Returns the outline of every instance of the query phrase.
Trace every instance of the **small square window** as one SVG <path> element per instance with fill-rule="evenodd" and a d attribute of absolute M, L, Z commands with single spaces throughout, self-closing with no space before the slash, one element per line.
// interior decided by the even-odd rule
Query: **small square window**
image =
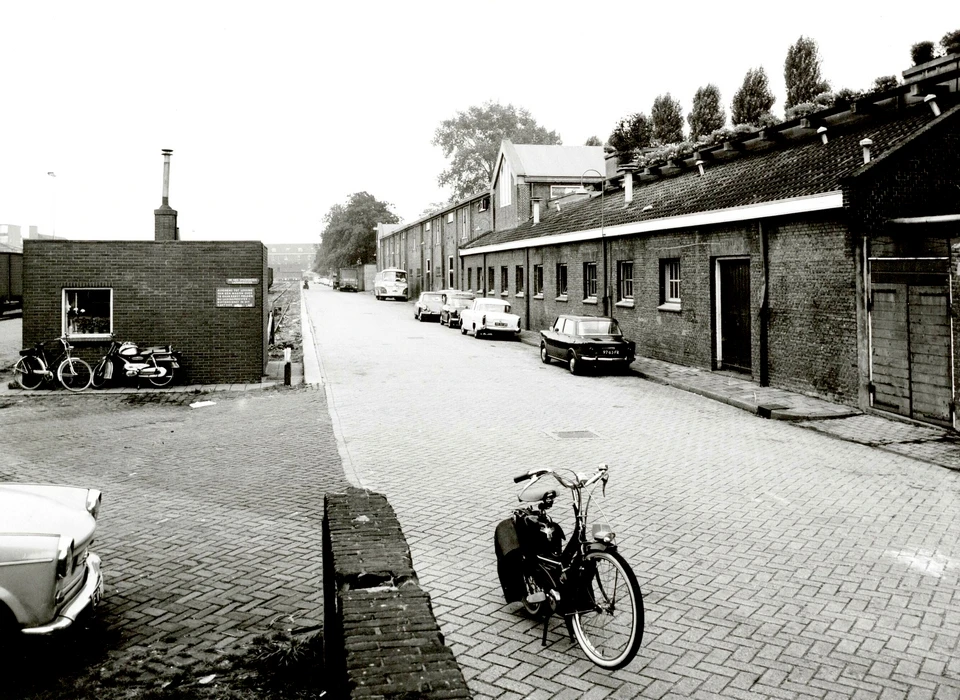
<path fill-rule="evenodd" d="M 108 338 L 112 332 L 112 289 L 107 288 L 63 289 L 63 307 L 62 328 L 64 333 L 72 338 Z"/>
<path fill-rule="evenodd" d="M 584 299 L 596 299 L 597 295 L 597 262 L 585 262 L 583 271 L 584 287 Z"/>

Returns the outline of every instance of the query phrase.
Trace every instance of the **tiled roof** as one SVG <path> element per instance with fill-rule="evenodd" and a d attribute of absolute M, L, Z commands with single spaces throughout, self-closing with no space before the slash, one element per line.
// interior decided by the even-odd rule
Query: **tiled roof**
<path fill-rule="evenodd" d="M 624 205 L 624 189 L 608 191 L 601 197 L 561 204 L 560 212 L 553 208 L 543 213 L 539 224 L 528 221 L 513 229 L 490 232 L 465 245 L 464 249 L 514 242 L 556 234 L 591 230 L 601 226 L 601 206 L 603 226 L 608 227 L 766 203 L 839 191 L 843 180 L 864 167 L 861 139 L 868 138 L 873 141 L 871 152 L 874 159 L 890 151 L 933 119 L 930 109 L 920 104 L 905 111 L 863 117 L 849 123 L 828 127 L 828 144 L 823 144 L 815 129 L 808 129 L 803 137 L 782 143 L 770 142 L 767 147 L 741 153 L 728 160 L 717 159 L 704 162 L 705 174 L 701 177 L 694 166 L 676 175 L 667 174 L 647 182 L 635 177 L 632 204 Z"/>

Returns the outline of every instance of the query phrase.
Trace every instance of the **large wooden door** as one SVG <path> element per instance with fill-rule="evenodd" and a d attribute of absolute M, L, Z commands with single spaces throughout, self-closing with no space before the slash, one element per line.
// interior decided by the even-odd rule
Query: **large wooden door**
<path fill-rule="evenodd" d="M 717 302 L 718 306 L 717 353 L 717 368 L 722 369 L 730 369 L 750 373 L 752 366 L 751 320 L 750 315 L 750 259 L 717 259 Z"/>
<path fill-rule="evenodd" d="M 947 426 L 952 425 L 951 330 L 947 278 L 937 274 L 918 274 L 913 270 L 896 274 L 879 272 L 872 275 L 871 292 L 871 353 L 873 406 L 916 419 Z"/>

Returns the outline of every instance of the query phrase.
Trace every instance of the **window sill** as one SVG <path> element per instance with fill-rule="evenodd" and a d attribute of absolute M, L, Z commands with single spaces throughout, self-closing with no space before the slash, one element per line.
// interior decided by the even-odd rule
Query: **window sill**
<path fill-rule="evenodd" d="M 560 295 L 555 298 L 555 301 L 559 302 L 563 302 L 566 303 L 568 300 L 568 296 L 566 295 Z"/>
<path fill-rule="evenodd" d="M 657 307 L 657 311 L 676 312 L 681 312 L 681 302 L 667 302 Z"/>
<path fill-rule="evenodd" d="M 524 298 L 524 292 L 519 292 L 515 294 L 515 298 Z"/>
<path fill-rule="evenodd" d="M 506 298 L 508 297 L 509 293 L 508 291 L 502 291 L 500 294 L 501 297 Z"/>
<path fill-rule="evenodd" d="M 583 299 L 582 303 L 586 305 L 597 305 L 597 298 L 595 297 L 588 297 Z"/>
<path fill-rule="evenodd" d="M 540 300 L 544 299 L 544 297 L 542 293 L 538 293 L 540 294 L 535 294 L 532 299 L 536 299 Z"/>
<path fill-rule="evenodd" d="M 634 308 L 635 305 L 633 300 L 624 300 L 616 303 L 615 306 L 622 308 Z"/>

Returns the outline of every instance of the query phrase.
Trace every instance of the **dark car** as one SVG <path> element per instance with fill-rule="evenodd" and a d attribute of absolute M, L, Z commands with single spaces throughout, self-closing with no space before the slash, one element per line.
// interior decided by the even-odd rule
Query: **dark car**
<path fill-rule="evenodd" d="M 445 324 L 451 328 L 460 326 L 460 312 L 464 309 L 469 307 L 471 303 L 475 298 L 475 294 L 471 292 L 464 292 L 456 290 L 446 290 L 444 293 L 444 302 L 441 308 L 440 322 L 441 326 Z"/>
<path fill-rule="evenodd" d="M 551 328 L 541 331 L 540 356 L 543 363 L 549 364 L 552 359 L 568 363 L 570 372 L 576 374 L 588 366 L 597 367 L 605 365 L 624 371 L 635 359 L 635 343 L 624 338 L 616 321 L 612 318 L 602 317 L 562 315 L 558 317 Z"/>

